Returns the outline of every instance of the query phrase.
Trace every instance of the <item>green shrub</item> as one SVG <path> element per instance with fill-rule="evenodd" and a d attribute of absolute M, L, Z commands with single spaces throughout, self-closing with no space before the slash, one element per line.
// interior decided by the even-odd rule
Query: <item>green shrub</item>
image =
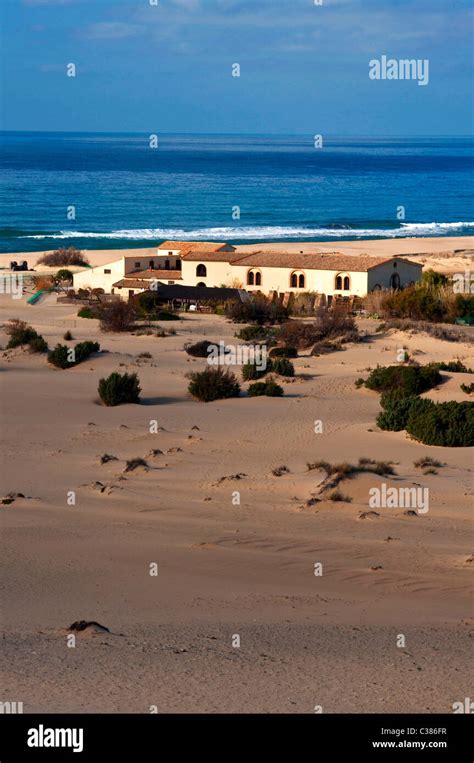
<path fill-rule="evenodd" d="M 266 366 L 263 370 L 259 368 L 256 363 L 250 362 L 242 366 L 242 373 L 244 381 L 255 380 L 260 379 L 272 370 L 273 370 L 273 364 L 271 360 L 267 358 Z"/>
<path fill-rule="evenodd" d="M 61 269 L 59 270 L 58 270 L 55 276 L 55 280 L 58 281 L 68 281 L 72 282 L 73 280 L 73 274 L 70 270 L 66 269 Z"/>
<path fill-rule="evenodd" d="M 295 370 L 293 364 L 286 357 L 282 357 L 276 359 L 273 363 L 273 371 L 280 376 L 291 377 L 295 376 Z"/>
<path fill-rule="evenodd" d="M 283 395 L 283 388 L 272 380 L 268 380 L 264 382 L 256 382 L 250 385 L 248 392 L 248 396 L 278 396 L 278 397 Z"/>
<path fill-rule="evenodd" d="M 138 377 L 136 373 L 130 374 L 113 372 L 110 376 L 103 378 L 99 381 L 98 392 L 103 403 L 107 406 L 115 406 L 126 403 L 138 403 L 141 397 L 139 397 L 141 390 Z"/>
<path fill-rule="evenodd" d="M 275 347 L 271 349 L 269 353 L 270 357 L 275 358 L 281 357 L 286 358 L 296 358 L 298 355 L 297 349 L 292 346 L 284 346 L 280 347 Z"/>
<path fill-rule="evenodd" d="M 36 353 L 42 353 L 48 351 L 48 344 L 41 335 L 37 335 L 37 336 L 30 340 L 29 345 L 31 352 Z"/>
<path fill-rule="evenodd" d="M 11 349 L 21 345 L 28 344 L 38 336 L 37 332 L 31 327 L 25 324 L 24 327 L 19 327 L 10 335 L 10 339 L 7 345 L 7 349 Z"/>
<path fill-rule="evenodd" d="M 71 332 L 68 329 L 63 336 L 63 339 L 67 341 L 73 340 L 74 338 Z"/>
<path fill-rule="evenodd" d="M 450 372 L 455 372 L 474 373 L 473 369 L 466 367 L 459 359 L 455 361 L 445 362 L 438 362 L 431 364 L 431 365 L 439 370 L 442 370 Z"/>
<path fill-rule="evenodd" d="M 220 366 L 215 367 L 208 367 L 203 371 L 189 374 L 190 381 L 188 389 L 192 396 L 201 401 L 206 402 L 234 397 L 238 397 L 240 393 L 240 387 L 234 374 L 228 370 L 224 370 Z"/>
<path fill-rule="evenodd" d="M 5 325 L 5 331 L 10 338 L 6 349 L 12 349 L 18 346 L 28 344 L 32 352 L 43 352 L 48 349 L 47 344 L 41 335 L 38 334 L 35 329 L 18 319 L 12 319 Z"/>
<path fill-rule="evenodd" d="M 100 350 L 99 342 L 86 341 L 76 345 L 74 348 L 59 344 L 52 350 L 48 354 L 48 362 L 59 368 L 65 369 L 74 366 L 88 358 L 91 354 Z"/>
<path fill-rule="evenodd" d="M 260 325 L 252 325 L 242 329 L 234 335 L 237 337 L 245 341 L 261 340 L 267 339 L 271 330 Z"/>
<path fill-rule="evenodd" d="M 383 395 L 381 401 L 383 409 L 376 419 L 377 426 L 381 429 L 391 431 L 401 431 L 406 429 L 409 418 L 412 412 L 430 405 L 431 401 L 425 400 L 415 396 L 399 398 L 388 395 Z"/>
<path fill-rule="evenodd" d="M 379 366 L 371 372 L 365 383 L 367 388 L 380 392 L 389 392 L 394 397 L 402 398 L 420 394 L 434 387 L 442 380 L 439 371 L 434 365 L 418 366 L 407 366 L 397 365 L 395 366 L 381 367 Z"/>
<path fill-rule="evenodd" d="M 192 345 L 185 345 L 185 350 L 187 354 L 197 358 L 209 358 L 209 348 L 218 347 L 218 343 L 206 340 L 202 340 Z"/>
<path fill-rule="evenodd" d="M 469 385 L 462 383 L 460 386 L 461 390 L 467 394 L 472 394 L 474 391 L 474 383 L 469 384 Z"/>
<path fill-rule="evenodd" d="M 456 317 L 465 319 L 466 318 L 472 318 L 474 315 L 474 295 L 466 295 L 458 294 L 455 299 Z"/>
<path fill-rule="evenodd" d="M 288 310 L 282 306 L 279 302 L 271 302 L 262 296 L 253 296 L 245 302 L 235 300 L 228 303 L 226 307 L 226 315 L 233 323 L 255 323 L 259 325 L 279 323 L 288 319 Z"/>
<path fill-rule="evenodd" d="M 425 444 L 449 447 L 470 447 L 474 445 L 474 403 L 450 401 L 443 403 L 434 403 L 412 410 L 409 416 L 406 428 L 407 432 L 415 439 Z M 431 401 L 423 401 L 427 403 Z"/>
<path fill-rule="evenodd" d="M 77 344 L 74 349 L 75 351 L 76 364 L 81 362 L 89 357 L 92 353 L 100 351 L 100 346 L 98 342 L 93 342 L 88 340 Z"/>
<path fill-rule="evenodd" d="M 83 307 L 78 311 L 77 316 L 83 318 L 90 319 L 94 319 L 98 317 L 96 313 L 92 308 L 88 307 Z"/>

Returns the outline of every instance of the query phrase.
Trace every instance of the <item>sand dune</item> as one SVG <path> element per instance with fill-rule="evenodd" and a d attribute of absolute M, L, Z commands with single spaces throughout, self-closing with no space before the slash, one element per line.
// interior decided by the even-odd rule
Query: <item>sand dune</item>
<path fill-rule="evenodd" d="M 4 629 L 2 677 L 5 696 L 24 701 L 25 711 L 147 712 L 152 704 L 161 711 L 310 712 L 319 704 L 327 712 L 444 712 L 469 693 L 470 597 L 473 567 L 469 508 L 472 497 L 472 453 L 466 448 L 431 448 L 407 439 L 406 434 L 377 431 L 378 395 L 353 384 L 366 368 L 394 362 L 401 343 L 422 353 L 423 362 L 459 357 L 474 367 L 473 346 L 394 332 L 325 356 L 298 358 L 294 366 L 306 378 L 285 385 L 284 398 L 240 398 L 204 404 L 189 399 L 185 374 L 206 362 L 189 363 L 182 345 L 192 337 L 232 340 L 235 328 L 217 315 L 191 315 L 177 325 L 176 337 L 100 335 L 96 321 L 77 319 L 70 307 L 49 301 L 32 307 L 0 295 L 0 319 L 25 318 L 54 346 L 69 327 L 77 340 L 97 339 L 106 351 L 67 371 L 50 368 L 44 357 L 17 350 L 1 356 L 2 427 L 9 437 L 2 456 L 1 496 L 24 494 L 0 506 Z M 325 477 L 321 471 L 308 471 L 306 463 L 318 460 L 356 463 L 360 457 L 393 462 L 396 474 L 386 478 L 364 472 L 338 486 L 352 501 L 307 503 Z M 412 516 L 401 509 L 369 508 L 368 490 L 382 483 L 430 487 L 429 513 Z M 144 404 L 105 408 L 97 403 L 97 381 L 111 371 L 128 369 L 139 372 Z M 469 399 L 458 387 L 470 375 L 443 373 L 443 383 L 428 396 L 438 400 Z M 66 646 L 68 627 L 76 620 L 98 621 L 112 632 L 78 633 L 75 650 Z M 435 474 L 423 475 L 413 462 L 429 453 L 445 464 Z M 125 472 L 126 462 L 142 457 L 149 465 Z M 136 367 L 138 354 L 150 351 L 152 358 Z M 376 323 L 365 319 L 360 328 L 372 333 Z M 397 634 L 406 634 L 406 648 L 396 647 Z M 323 434 L 314 434 L 314 420 L 323 421 Z M 69 491 L 75 491 L 76 505 L 67 504 Z M 152 563 L 158 564 L 158 577 L 149 575 Z M 240 635 L 240 647 L 231 646 L 234 634 Z M 314 576 L 316 563 L 322 564 L 323 575 Z M 277 476 L 272 472 L 282 465 L 289 470 Z M 158 431 L 150 434 L 150 421 L 157 421 Z M 105 453 L 118 459 L 100 463 Z"/>

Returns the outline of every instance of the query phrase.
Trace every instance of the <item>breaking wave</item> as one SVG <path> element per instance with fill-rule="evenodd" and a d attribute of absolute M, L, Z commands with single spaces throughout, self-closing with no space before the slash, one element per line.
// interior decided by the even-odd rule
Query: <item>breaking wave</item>
<path fill-rule="evenodd" d="M 443 223 L 433 222 L 431 223 L 402 223 L 399 228 L 354 228 L 347 226 L 310 227 L 302 226 L 265 226 L 243 227 L 211 227 L 186 230 L 175 228 L 155 228 L 115 230 L 110 232 L 66 231 L 20 235 L 19 238 L 42 239 L 72 239 L 77 238 L 131 240 L 157 240 L 161 239 L 194 240 L 220 239 L 227 240 L 240 240 L 251 239 L 255 240 L 313 238 L 332 238 L 339 239 L 359 237 L 392 238 L 412 236 L 439 236 L 474 228 L 474 222 L 459 222 Z"/>

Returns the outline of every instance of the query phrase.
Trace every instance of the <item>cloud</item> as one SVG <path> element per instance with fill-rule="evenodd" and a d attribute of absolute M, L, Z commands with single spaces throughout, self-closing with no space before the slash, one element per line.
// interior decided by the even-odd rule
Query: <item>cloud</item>
<path fill-rule="evenodd" d="M 142 33 L 144 30 L 144 26 L 122 22 L 98 22 L 86 27 L 82 34 L 89 39 L 122 39 L 135 36 Z"/>

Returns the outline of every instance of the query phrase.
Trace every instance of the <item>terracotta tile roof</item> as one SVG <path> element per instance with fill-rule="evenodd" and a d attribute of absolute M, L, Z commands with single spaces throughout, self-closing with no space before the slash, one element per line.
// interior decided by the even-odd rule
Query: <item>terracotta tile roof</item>
<path fill-rule="evenodd" d="M 132 278 L 148 280 L 151 279 L 164 278 L 168 280 L 176 280 L 182 278 L 181 270 L 173 269 L 147 269 L 145 270 L 134 270 L 125 275 L 125 278 Z"/>
<path fill-rule="evenodd" d="M 235 248 L 225 242 L 203 242 L 181 241 L 164 241 L 157 249 L 170 251 L 173 250 L 179 250 L 181 255 L 185 255 L 191 252 L 216 252 L 225 249 L 230 252 Z"/>
<path fill-rule="evenodd" d="M 250 254 L 234 259 L 231 264 L 235 266 L 254 267 L 275 267 L 299 270 L 307 269 L 314 270 L 365 272 L 377 266 L 395 259 L 406 262 L 400 258 L 386 257 L 374 257 L 366 255 L 348 255 L 336 253 L 305 253 L 307 254 L 274 252 L 267 251 Z"/>
<path fill-rule="evenodd" d="M 232 262 L 248 255 L 249 254 L 243 254 L 236 251 L 191 251 L 181 256 L 182 260 L 187 261 L 193 261 L 204 262 L 208 261 L 221 262 Z"/>
<path fill-rule="evenodd" d="M 113 284 L 113 287 L 120 288 L 128 288 L 132 289 L 137 288 L 148 289 L 150 285 L 150 281 L 156 280 L 165 281 L 177 281 L 182 280 L 181 270 L 147 270 L 145 271 L 135 271 L 119 281 Z"/>

